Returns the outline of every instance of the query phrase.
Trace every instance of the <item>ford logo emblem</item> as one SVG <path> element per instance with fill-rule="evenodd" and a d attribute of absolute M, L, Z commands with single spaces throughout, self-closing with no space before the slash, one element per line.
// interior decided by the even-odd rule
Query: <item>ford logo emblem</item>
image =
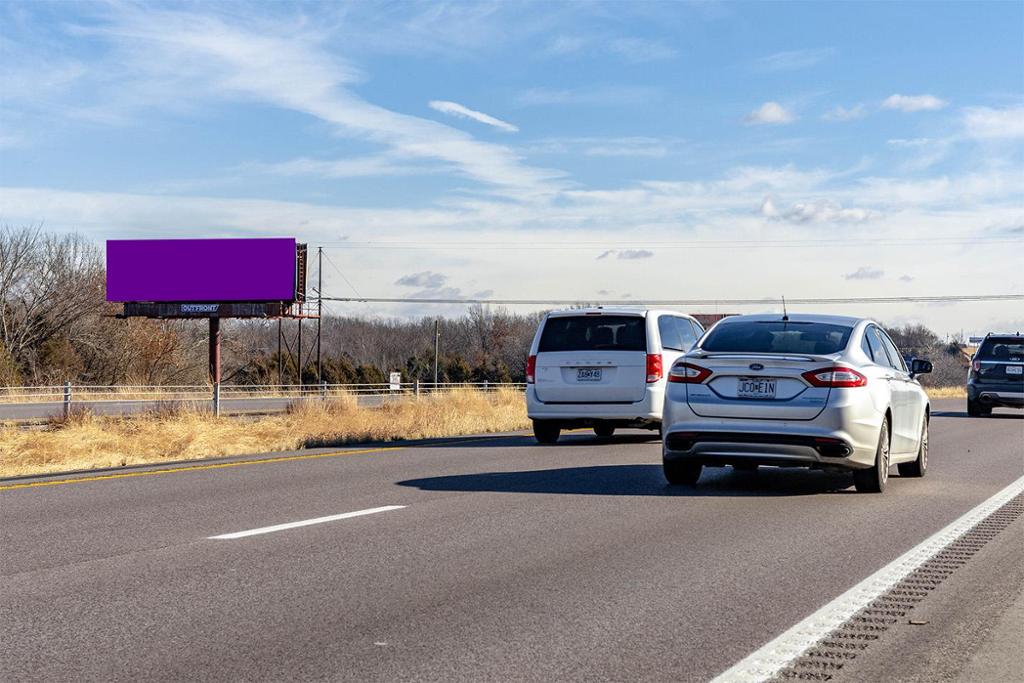
<path fill-rule="evenodd" d="M 754 363 L 749 365 L 749 369 L 755 371 L 759 371 L 764 369 L 763 365 L 759 363 Z"/>

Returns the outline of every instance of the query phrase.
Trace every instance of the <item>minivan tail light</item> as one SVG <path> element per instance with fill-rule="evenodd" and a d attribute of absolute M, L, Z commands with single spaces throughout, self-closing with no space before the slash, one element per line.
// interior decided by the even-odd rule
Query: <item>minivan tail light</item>
<path fill-rule="evenodd" d="M 646 383 L 653 383 L 659 381 L 663 376 L 663 359 L 661 354 L 647 354 L 646 359 Z"/>
<path fill-rule="evenodd" d="M 862 374 L 850 368 L 839 366 L 831 366 L 803 373 L 802 377 L 813 386 L 818 387 L 841 388 L 861 387 L 867 385 L 867 378 Z"/>
<path fill-rule="evenodd" d="M 981 362 L 977 360 L 973 360 L 972 363 L 972 368 L 975 373 L 980 373 L 981 371 Z"/>
<path fill-rule="evenodd" d="M 536 355 L 530 355 L 527 360 L 526 371 L 526 381 L 529 385 L 535 383 L 536 367 Z"/>
<path fill-rule="evenodd" d="M 712 370 L 688 363 L 677 363 L 671 369 L 668 376 L 668 381 L 674 383 L 697 384 L 702 383 L 712 374 Z"/>

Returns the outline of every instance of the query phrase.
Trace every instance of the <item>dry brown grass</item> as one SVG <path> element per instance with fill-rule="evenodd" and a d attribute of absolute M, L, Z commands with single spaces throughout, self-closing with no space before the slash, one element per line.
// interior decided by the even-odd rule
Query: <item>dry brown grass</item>
<path fill-rule="evenodd" d="M 12 426 L 0 426 L 0 477 L 109 467 L 240 454 L 277 451 L 371 441 L 387 441 L 521 430 L 528 426 L 522 393 L 509 388 L 487 393 L 469 389 L 458 389 L 373 408 L 359 408 L 354 398 L 343 396 L 322 401 L 303 401 L 284 414 L 250 419 L 214 418 L 208 413 L 185 409 L 167 408 L 135 417 L 99 417 L 83 411 L 40 430 L 29 430 Z"/>
<path fill-rule="evenodd" d="M 962 386 L 955 386 L 953 387 L 925 387 L 928 396 L 932 399 L 955 399 L 959 398 L 966 399 L 966 388 Z"/>

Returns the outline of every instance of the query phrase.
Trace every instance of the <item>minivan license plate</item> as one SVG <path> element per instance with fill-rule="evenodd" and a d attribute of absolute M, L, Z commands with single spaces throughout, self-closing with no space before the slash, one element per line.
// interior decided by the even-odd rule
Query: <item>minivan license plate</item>
<path fill-rule="evenodd" d="M 741 398 L 768 399 L 774 399 L 776 394 L 776 380 L 756 377 L 742 377 L 738 379 L 737 396 Z"/>
<path fill-rule="evenodd" d="M 602 378 L 602 368 L 577 368 L 577 381 L 584 382 L 599 382 Z"/>
<path fill-rule="evenodd" d="M 1006 365 L 1005 368 L 1005 374 L 1010 375 L 1020 375 L 1024 374 L 1024 366 L 1020 366 Z"/>

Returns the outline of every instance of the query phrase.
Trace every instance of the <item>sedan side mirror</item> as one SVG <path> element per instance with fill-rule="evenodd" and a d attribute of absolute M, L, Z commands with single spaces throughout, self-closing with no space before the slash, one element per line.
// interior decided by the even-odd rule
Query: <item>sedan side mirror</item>
<path fill-rule="evenodd" d="M 915 376 L 932 372 L 933 367 L 931 362 L 927 360 L 914 358 L 911 362 L 911 375 Z"/>

